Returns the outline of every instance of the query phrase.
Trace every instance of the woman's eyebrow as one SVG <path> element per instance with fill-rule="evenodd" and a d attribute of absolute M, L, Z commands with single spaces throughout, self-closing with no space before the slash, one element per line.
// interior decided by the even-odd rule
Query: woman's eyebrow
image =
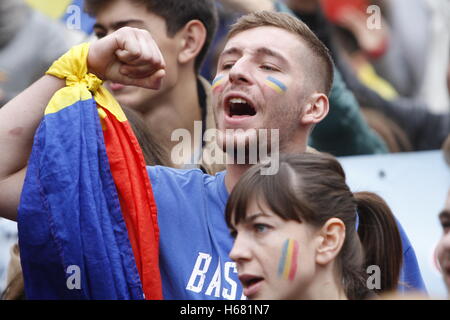
<path fill-rule="evenodd" d="M 260 217 L 269 217 L 271 216 L 263 212 L 259 212 L 257 213 L 248 215 L 243 219 L 243 223 L 248 223 L 246 224 L 253 222 L 255 220 Z"/>

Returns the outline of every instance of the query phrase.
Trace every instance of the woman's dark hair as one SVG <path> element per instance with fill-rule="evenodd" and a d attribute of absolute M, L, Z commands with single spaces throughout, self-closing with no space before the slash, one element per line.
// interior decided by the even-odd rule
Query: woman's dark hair
<path fill-rule="evenodd" d="M 377 195 L 367 192 L 352 193 L 346 183 L 344 170 L 336 159 L 330 155 L 305 153 L 296 155 L 282 155 L 279 160 L 280 164 L 278 173 L 274 175 L 261 175 L 260 170 L 270 164 L 259 164 L 249 169 L 241 178 L 231 193 L 226 209 L 226 220 L 229 226 L 237 224 L 245 218 L 249 202 L 253 199 L 268 206 L 268 208 L 283 219 L 304 222 L 320 229 L 331 217 L 339 218 L 346 225 L 345 239 L 341 250 L 337 258 L 337 265 L 342 277 L 344 289 L 349 299 L 364 299 L 375 293 L 389 292 L 397 288 L 402 261 L 402 246 L 400 234 L 394 216 L 385 202 Z M 381 271 L 381 288 L 372 291 L 366 286 L 367 278 L 366 268 L 371 265 L 377 265 Z M 356 230 L 357 211 L 359 218 L 359 226 Z"/>
<path fill-rule="evenodd" d="M 131 109 L 122 106 L 122 108 L 138 141 L 143 152 L 144 158 L 147 165 L 154 165 L 171 166 L 171 162 L 169 159 L 168 152 L 165 146 L 157 143 L 157 137 L 151 132 L 146 124 L 142 119 L 136 112 Z"/>

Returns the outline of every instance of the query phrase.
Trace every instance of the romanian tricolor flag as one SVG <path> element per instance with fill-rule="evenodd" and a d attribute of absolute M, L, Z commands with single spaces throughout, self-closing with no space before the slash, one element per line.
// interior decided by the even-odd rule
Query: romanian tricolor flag
<path fill-rule="evenodd" d="M 75 47 L 53 64 L 47 73 L 65 79 L 67 86 L 56 93 L 47 106 L 44 117 L 36 133 L 32 152 L 22 193 L 18 219 L 20 253 L 25 283 L 25 294 L 28 299 L 161 299 L 162 295 L 158 256 L 158 231 L 156 206 L 141 149 L 121 108 L 96 77 L 87 73 L 86 61 L 89 45 L 83 44 Z"/>

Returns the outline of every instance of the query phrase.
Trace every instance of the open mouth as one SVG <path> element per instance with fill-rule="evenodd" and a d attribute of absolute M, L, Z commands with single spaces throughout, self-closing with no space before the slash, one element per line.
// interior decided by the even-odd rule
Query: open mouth
<path fill-rule="evenodd" d="M 244 287 L 249 287 L 263 280 L 263 278 L 259 277 L 254 277 L 256 278 L 252 278 L 247 280 L 242 281 Z"/>
<path fill-rule="evenodd" d="M 252 297 L 251 296 L 256 294 L 260 288 L 264 279 L 265 278 L 255 276 L 246 275 L 239 277 L 239 278 L 244 288 L 244 295 L 248 297 Z"/>
<path fill-rule="evenodd" d="M 256 109 L 246 100 L 242 98 L 230 98 L 227 102 L 226 107 L 226 111 L 228 116 L 232 118 L 235 117 L 248 117 L 256 115 Z"/>

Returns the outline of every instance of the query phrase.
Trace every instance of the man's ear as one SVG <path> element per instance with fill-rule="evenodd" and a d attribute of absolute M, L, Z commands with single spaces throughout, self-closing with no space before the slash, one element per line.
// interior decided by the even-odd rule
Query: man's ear
<path fill-rule="evenodd" d="M 323 266 L 328 264 L 336 258 L 340 251 L 343 245 L 345 238 L 345 225 L 341 219 L 335 218 L 331 218 L 325 223 L 319 231 L 318 244 L 316 251 L 316 263 Z"/>
<path fill-rule="evenodd" d="M 178 55 L 178 61 L 181 65 L 195 60 L 202 48 L 205 42 L 207 33 L 205 26 L 198 20 L 191 20 L 186 24 L 182 30 L 180 30 L 178 36 L 181 37 L 180 48 Z"/>
<path fill-rule="evenodd" d="M 304 125 L 313 125 L 323 120 L 328 113 L 329 109 L 329 102 L 328 98 L 325 94 L 321 93 L 313 93 L 309 98 L 302 115 L 301 122 Z"/>

